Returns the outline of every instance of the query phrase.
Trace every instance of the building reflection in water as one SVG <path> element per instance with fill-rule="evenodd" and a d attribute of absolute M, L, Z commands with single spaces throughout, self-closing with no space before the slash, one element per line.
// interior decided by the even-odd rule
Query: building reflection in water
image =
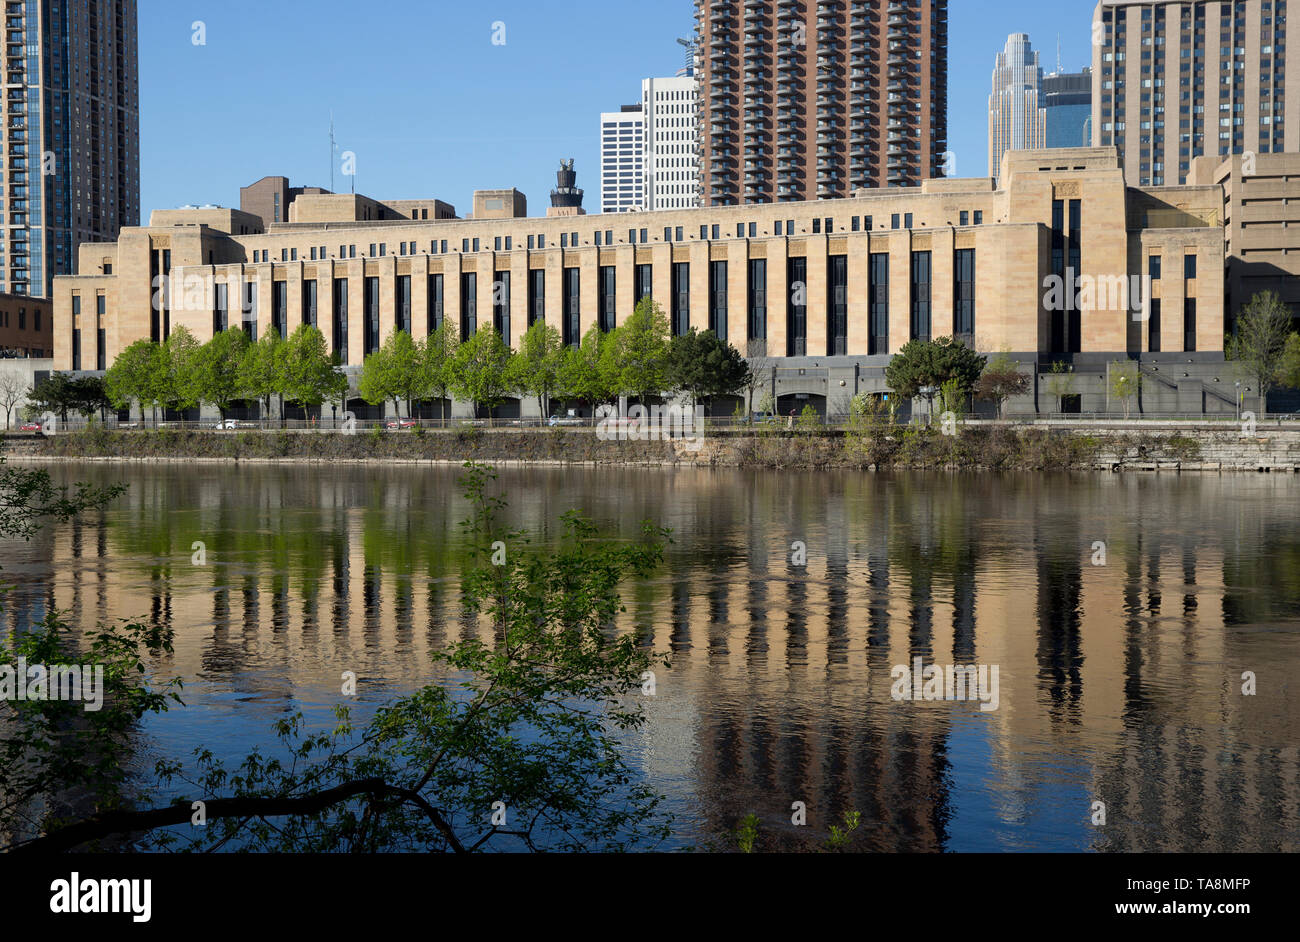
<path fill-rule="evenodd" d="M 1257 477 L 905 475 L 768 473 L 694 470 L 532 470 L 502 472 L 498 482 L 511 500 L 505 523 L 528 530 L 539 545 L 558 538 L 560 514 L 578 506 L 628 540 L 646 518 L 674 529 L 666 568 L 651 580 L 626 587 L 623 625 L 672 657 L 647 704 L 652 721 L 629 742 L 636 761 L 681 817 L 686 841 L 723 846 L 742 815 L 758 813 L 767 847 L 814 841 L 848 809 L 863 813 L 854 849 L 919 851 L 1025 849 L 1172 850 L 1295 850 L 1300 844 L 1300 780 L 1292 674 L 1300 670 L 1300 500 L 1290 479 Z M 50 608 L 66 609 L 75 623 L 133 617 L 176 627 L 176 652 L 160 669 L 186 679 L 187 750 L 229 720 L 228 747 L 244 751 L 288 707 L 326 709 L 338 700 L 340 672 L 356 671 L 365 699 L 377 702 L 434 678 L 429 651 L 483 630 L 459 605 L 456 576 L 466 510 L 453 468 L 97 467 L 59 470 L 70 480 L 129 480 L 130 491 L 108 511 L 5 548 L 5 577 L 18 584 L 3 613 L 6 630 L 22 632 Z M 918 658 L 929 664 L 993 664 L 1000 668 L 1000 708 L 981 713 L 977 703 L 893 701 L 890 668 Z M 806 803 L 808 827 L 791 825 L 792 803 Z M 1258 694 L 1241 695 L 1241 673 L 1257 675 Z M 195 540 L 206 543 L 206 566 L 190 562 Z M 1105 802 L 1106 825 L 1089 823 L 1095 801 Z M 1097 543 L 1104 543 L 1105 565 L 1093 565 Z"/>

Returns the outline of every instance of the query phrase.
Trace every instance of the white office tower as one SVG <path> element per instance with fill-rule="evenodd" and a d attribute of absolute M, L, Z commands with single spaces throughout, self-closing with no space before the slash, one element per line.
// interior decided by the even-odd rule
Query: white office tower
<path fill-rule="evenodd" d="M 643 205 L 646 210 L 692 208 L 700 206 L 700 183 L 697 126 L 698 82 L 692 74 L 672 77 L 644 79 L 642 83 L 641 113 L 644 124 L 644 165 Z"/>
<path fill-rule="evenodd" d="M 644 132 L 642 111 L 640 104 L 625 106 L 618 112 L 601 113 L 601 213 L 611 213 L 637 211 L 643 208 L 644 154 Z"/>

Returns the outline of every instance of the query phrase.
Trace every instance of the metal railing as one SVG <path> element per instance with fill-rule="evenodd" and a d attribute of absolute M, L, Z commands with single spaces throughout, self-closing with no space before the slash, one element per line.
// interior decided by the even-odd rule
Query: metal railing
<path fill-rule="evenodd" d="M 228 434 L 243 432 L 347 432 L 364 431 L 405 432 L 473 429 L 508 430 L 558 428 L 593 429 L 605 422 L 631 427 L 639 423 L 651 425 L 676 421 L 666 413 L 662 417 L 646 416 L 642 418 L 581 416 L 508 418 L 424 418 L 332 420 L 273 419 L 181 420 L 87 420 L 79 416 L 55 423 L 53 433 L 77 432 L 96 427 L 109 431 L 200 431 Z M 1121 413 L 1045 413 L 998 418 L 984 414 L 956 414 L 955 421 L 964 427 L 1066 427 L 1088 425 L 1115 428 L 1136 428 L 1163 425 L 1227 427 L 1241 425 L 1246 419 L 1233 413 L 1134 413 L 1126 417 Z M 788 430 L 845 429 L 855 426 L 940 427 L 943 423 L 942 413 L 891 418 L 886 414 L 855 417 L 849 414 L 832 414 L 810 421 L 801 415 L 705 416 L 702 428 L 742 430 Z M 1300 429 L 1300 413 L 1255 413 L 1254 427 Z M 40 421 L 13 420 L 6 432 L 40 434 Z"/>

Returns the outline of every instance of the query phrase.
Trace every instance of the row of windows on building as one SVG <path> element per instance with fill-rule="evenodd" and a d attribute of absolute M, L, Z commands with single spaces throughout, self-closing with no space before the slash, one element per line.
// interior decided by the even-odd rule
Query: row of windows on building
<path fill-rule="evenodd" d="M 730 226 L 726 230 L 719 224 L 702 224 L 699 229 L 699 240 L 719 240 L 730 235 Z M 848 232 L 874 231 L 873 216 L 850 216 Z M 812 219 L 810 232 L 815 235 L 835 233 L 834 217 Z M 773 223 L 773 236 L 793 236 L 798 235 L 794 219 L 778 220 Z M 759 238 L 758 222 L 738 222 L 735 226 L 735 238 Z M 615 229 L 593 231 L 593 244 L 599 248 L 616 245 Z M 959 226 L 983 225 L 983 210 L 961 210 L 959 214 Z M 892 213 L 890 217 L 890 229 L 913 229 L 913 213 Z M 627 244 L 647 244 L 651 242 L 649 228 L 628 229 Z M 461 239 L 460 251 L 467 254 L 481 252 L 487 240 L 474 237 Z M 663 228 L 663 242 L 686 242 L 686 226 Z M 559 244 L 560 248 L 577 248 L 581 245 L 579 232 L 560 233 Z M 398 256 L 420 255 L 422 242 L 399 242 Z M 513 236 L 497 236 L 492 239 L 493 251 L 513 251 Z M 527 235 L 528 250 L 545 250 L 547 243 L 545 234 Z M 430 240 L 428 254 L 448 254 L 449 240 Z M 388 243 L 370 243 L 368 258 L 387 257 Z M 309 261 L 329 259 L 326 246 L 312 246 L 309 250 Z M 299 261 L 299 248 L 281 248 L 280 262 Z M 339 245 L 337 258 L 357 258 L 357 245 Z M 253 249 L 252 263 L 266 263 L 270 261 L 270 249 Z"/>
<path fill-rule="evenodd" d="M 808 259 L 794 256 L 786 260 L 786 280 L 791 289 L 785 307 L 787 356 L 846 355 L 848 334 L 848 258 L 842 254 L 827 257 L 826 350 L 811 350 L 808 345 L 809 310 L 807 304 Z M 322 323 L 317 280 L 311 279 L 302 282 L 300 323 L 324 329 L 345 365 L 348 361 L 349 307 L 348 278 L 335 278 L 328 323 Z M 869 254 L 869 354 L 883 354 L 889 351 L 889 253 Z M 952 324 L 939 326 L 939 333 L 973 337 L 975 326 L 975 249 L 955 249 Z M 934 331 L 931 314 L 931 251 L 911 252 L 910 275 L 910 339 L 930 339 Z M 766 344 L 768 325 L 768 260 L 748 259 L 746 264 L 746 340 Z M 256 282 L 243 282 L 237 321 L 232 321 L 228 284 L 214 284 L 213 333 L 240 325 L 254 342 L 257 338 L 258 312 Z M 729 337 L 729 261 L 713 260 L 708 263 L 707 327 L 721 337 Z M 562 269 L 559 323 L 562 342 L 568 346 L 580 343 L 581 268 Z M 690 262 L 672 262 L 668 311 L 672 333 L 685 334 L 690 324 Z M 365 276 L 362 294 L 363 354 L 374 353 L 380 347 L 380 278 Z M 473 335 L 479 325 L 478 272 L 461 272 L 457 326 L 462 339 Z M 596 272 L 597 326 L 604 332 L 616 327 L 616 267 L 600 266 Z M 492 328 L 507 337 L 511 334 L 512 273 L 505 269 L 494 274 L 491 308 Z M 435 273 L 427 276 L 426 334 L 438 329 L 446 317 L 445 278 L 458 276 Z M 526 276 L 528 326 L 547 317 L 546 270 L 530 269 Z M 414 333 L 411 275 L 399 275 L 395 282 L 394 327 Z M 270 327 L 283 338 L 290 333 L 287 281 L 272 282 Z M 652 294 L 653 265 L 637 264 L 633 271 L 634 298 L 638 302 Z M 73 295 L 73 369 L 81 369 L 81 297 Z M 104 297 L 99 295 L 97 300 L 97 369 L 104 369 L 103 327 Z M 166 307 L 155 313 L 154 340 L 165 341 L 171 327 Z"/>
<path fill-rule="evenodd" d="M 14 317 L 11 311 L 0 311 L 0 327 L 10 328 L 15 326 L 14 321 L 16 321 L 16 330 L 24 331 L 28 329 L 27 309 L 19 308 Z M 31 321 L 33 332 L 39 333 L 42 329 L 42 311 L 33 309 Z"/>

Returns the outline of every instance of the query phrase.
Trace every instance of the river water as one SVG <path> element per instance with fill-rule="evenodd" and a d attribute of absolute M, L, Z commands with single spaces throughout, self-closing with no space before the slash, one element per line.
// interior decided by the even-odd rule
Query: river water
<path fill-rule="evenodd" d="M 609 529 L 630 538 L 646 518 L 674 531 L 665 566 L 653 579 L 625 586 L 628 625 L 644 625 L 672 667 L 658 672 L 647 725 L 625 743 L 634 766 L 675 814 L 673 847 L 730 848 L 739 818 L 758 815 L 761 848 L 815 845 L 846 810 L 862 814 L 851 848 L 870 851 L 1097 850 L 1297 850 L 1300 836 L 1300 480 L 1286 475 L 1066 475 L 531 468 L 501 470 L 497 485 L 511 503 L 506 517 L 543 545 L 557 538 L 561 513 L 579 507 Z M 168 621 L 176 631 L 175 655 L 157 669 L 185 680 L 186 707 L 145 723 L 141 757 L 184 756 L 200 745 L 232 758 L 272 741 L 271 722 L 295 708 L 326 724 L 344 669 L 357 672 L 361 704 L 371 708 L 430 680 L 429 651 L 471 632 L 456 604 L 456 576 L 466 509 L 454 466 L 100 465 L 55 466 L 59 481 L 127 482 L 130 489 L 101 514 L 49 529 L 29 544 L 0 543 L 5 580 L 15 585 L 2 614 L 5 630 L 21 630 L 53 606 L 81 625 L 121 618 Z M 897 674 L 919 665 L 982 667 L 985 684 L 951 700 Z M 204 565 L 194 565 L 195 541 L 203 542 Z"/>

